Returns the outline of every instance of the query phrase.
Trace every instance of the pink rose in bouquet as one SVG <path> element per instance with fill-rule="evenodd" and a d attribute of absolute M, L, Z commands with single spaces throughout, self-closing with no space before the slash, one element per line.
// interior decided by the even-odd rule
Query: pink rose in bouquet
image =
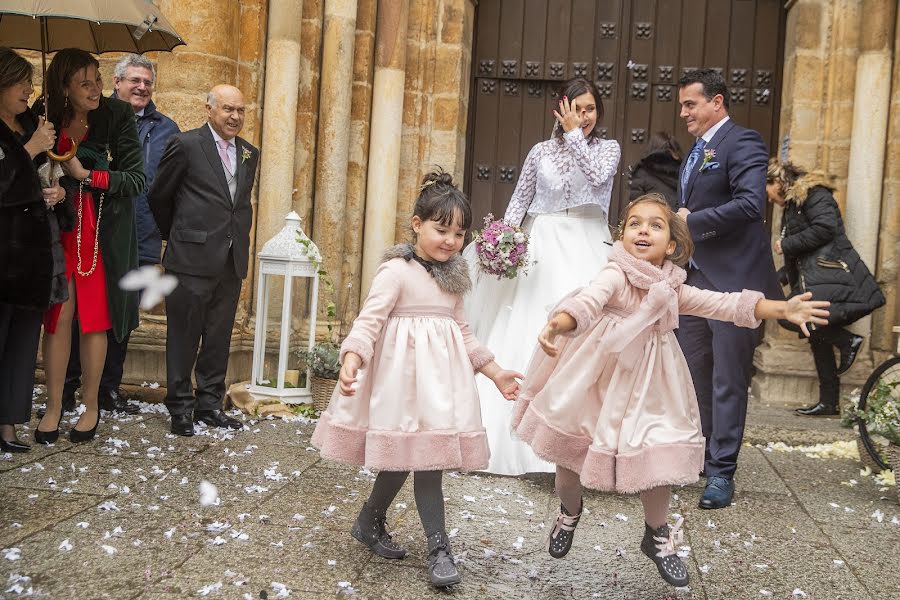
<path fill-rule="evenodd" d="M 517 226 L 510 225 L 501 220 L 494 220 L 493 214 L 488 214 L 484 219 L 484 229 L 474 232 L 473 236 L 479 268 L 484 272 L 498 277 L 511 279 L 522 273 L 526 273 L 529 266 L 528 257 L 528 236 Z"/>

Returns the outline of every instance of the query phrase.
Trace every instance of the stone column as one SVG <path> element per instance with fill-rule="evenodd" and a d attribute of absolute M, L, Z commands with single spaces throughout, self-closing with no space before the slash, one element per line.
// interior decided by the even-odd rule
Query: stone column
<path fill-rule="evenodd" d="M 319 111 L 319 121 L 313 221 L 313 238 L 323 254 L 324 264 L 336 289 L 342 290 L 342 237 L 347 190 L 347 172 L 349 153 L 354 40 L 357 14 L 357 2 L 353 0 L 325 0 L 325 6 Z M 319 304 L 324 308 L 330 298 Z"/>
<path fill-rule="evenodd" d="M 262 153 L 260 164 L 258 205 L 256 215 L 256 248 L 258 252 L 265 243 L 283 227 L 285 216 L 293 210 L 292 198 L 296 136 L 296 118 L 300 81 L 302 5 L 302 0 L 276 0 L 270 3 L 268 42 L 266 52 L 266 68 L 262 140 Z"/>
<path fill-rule="evenodd" d="M 900 289 L 900 60 L 894 60 L 892 90 L 887 145 L 887 156 L 885 164 L 885 175 L 881 205 L 881 218 L 878 236 L 878 265 L 871 265 L 887 301 L 886 306 L 873 314 L 870 346 L 877 361 L 896 349 L 896 338 L 892 331 L 892 326 L 900 323 L 900 299 L 897 294 Z M 895 31 L 894 56 L 900 56 L 900 14 L 898 14 Z"/>
<path fill-rule="evenodd" d="M 862 23 L 860 39 L 860 53 L 857 63 L 846 207 L 844 218 L 848 236 L 864 262 L 872 268 L 876 266 L 876 260 L 886 146 L 888 115 L 890 103 L 892 61 L 896 8 L 896 0 L 864 0 L 862 10 Z M 871 318 L 866 318 L 854 324 L 853 329 L 863 335 L 869 335 L 871 328 Z"/>
<path fill-rule="evenodd" d="M 400 150 L 403 116 L 408 8 L 409 0 L 382 0 L 378 3 L 375 45 L 375 68 L 372 103 L 372 115 L 369 150 L 369 157 L 377 157 L 377 161 L 370 161 L 368 168 L 363 249 L 361 295 L 365 297 L 380 261 L 381 253 L 394 242 L 400 167 Z"/>

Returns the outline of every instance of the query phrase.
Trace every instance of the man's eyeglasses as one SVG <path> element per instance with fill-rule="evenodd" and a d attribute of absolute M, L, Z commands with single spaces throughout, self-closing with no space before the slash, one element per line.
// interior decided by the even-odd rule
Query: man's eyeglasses
<path fill-rule="evenodd" d="M 123 79 L 130 84 L 135 86 L 143 83 L 145 87 L 149 88 L 154 86 L 154 82 L 147 79 L 133 77 Z"/>

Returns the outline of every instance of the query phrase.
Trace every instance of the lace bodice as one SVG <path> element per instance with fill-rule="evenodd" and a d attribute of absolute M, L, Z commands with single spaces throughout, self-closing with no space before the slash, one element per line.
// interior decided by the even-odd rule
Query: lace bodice
<path fill-rule="evenodd" d="M 526 214 L 541 214 L 555 212 L 587 204 L 597 204 L 608 214 L 614 180 L 621 153 L 619 145 L 615 140 L 585 139 L 580 129 L 576 129 L 565 134 L 562 139 L 552 139 L 536 144 L 527 155 L 514 192 L 508 205 L 504 218 L 508 224 L 520 225 Z"/>

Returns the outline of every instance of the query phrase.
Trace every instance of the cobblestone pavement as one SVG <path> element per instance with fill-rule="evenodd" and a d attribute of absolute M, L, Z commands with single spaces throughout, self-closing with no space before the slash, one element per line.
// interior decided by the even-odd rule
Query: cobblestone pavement
<path fill-rule="evenodd" d="M 451 473 L 445 477 L 447 521 L 464 582 L 449 592 L 430 589 L 424 566 L 424 542 L 409 482 L 387 516 L 395 537 L 411 551 L 404 561 L 388 561 L 375 557 L 349 536 L 349 530 L 374 477 L 369 471 L 322 461 L 308 443 L 313 425 L 307 422 L 249 421 L 245 430 L 233 433 L 205 429 L 191 439 L 169 435 L 168 422 L 159 405 L 144 405 L 148 412 L 130 418 L 105 417 L 95 441 L 73 447 L 63 436 L 55 447 L 34 447 L 29 454 L 0 456 L 0 597 L 96 598 L 172 600 L 183 597 L 238 598 L 320 598 L 351 594 L 358 598 L 416 599 L 446 594 L 459 598 L 593 598 L 664 599 L 808 598 L 837 599 L 896 598 L 900 593 L 900 511 L 895 490 L 861 471 L 842 445 L 820 448 L 820 459 L 802 452 L 748 445 L 742 452 L 734 507 L 705 512 L 696 508 L 702 485 L 679 488 L 671 510 L 686 517 L 683 552 L 691 573 L 691 587 L 677 590 L 666 585 L 637 547 L 644 528 L 638 498 L 592 493 L 585 497 L 587 513 L 578 528 L 573 549 L 567 558 L 555 561 L 545 552 L 546 537 L 557 507 L 549 475 L 513 478 Z M 751 415 L 751 442 L 778 428 L 798 434 L 811 427 L 812 440 L 846 439 L 851 432 L 838 429 L 834 420 L 791 420 L 783 407 L 756 407 Z M 217 486 L 219 505 L 200 506 L 202 480 Z"/>

